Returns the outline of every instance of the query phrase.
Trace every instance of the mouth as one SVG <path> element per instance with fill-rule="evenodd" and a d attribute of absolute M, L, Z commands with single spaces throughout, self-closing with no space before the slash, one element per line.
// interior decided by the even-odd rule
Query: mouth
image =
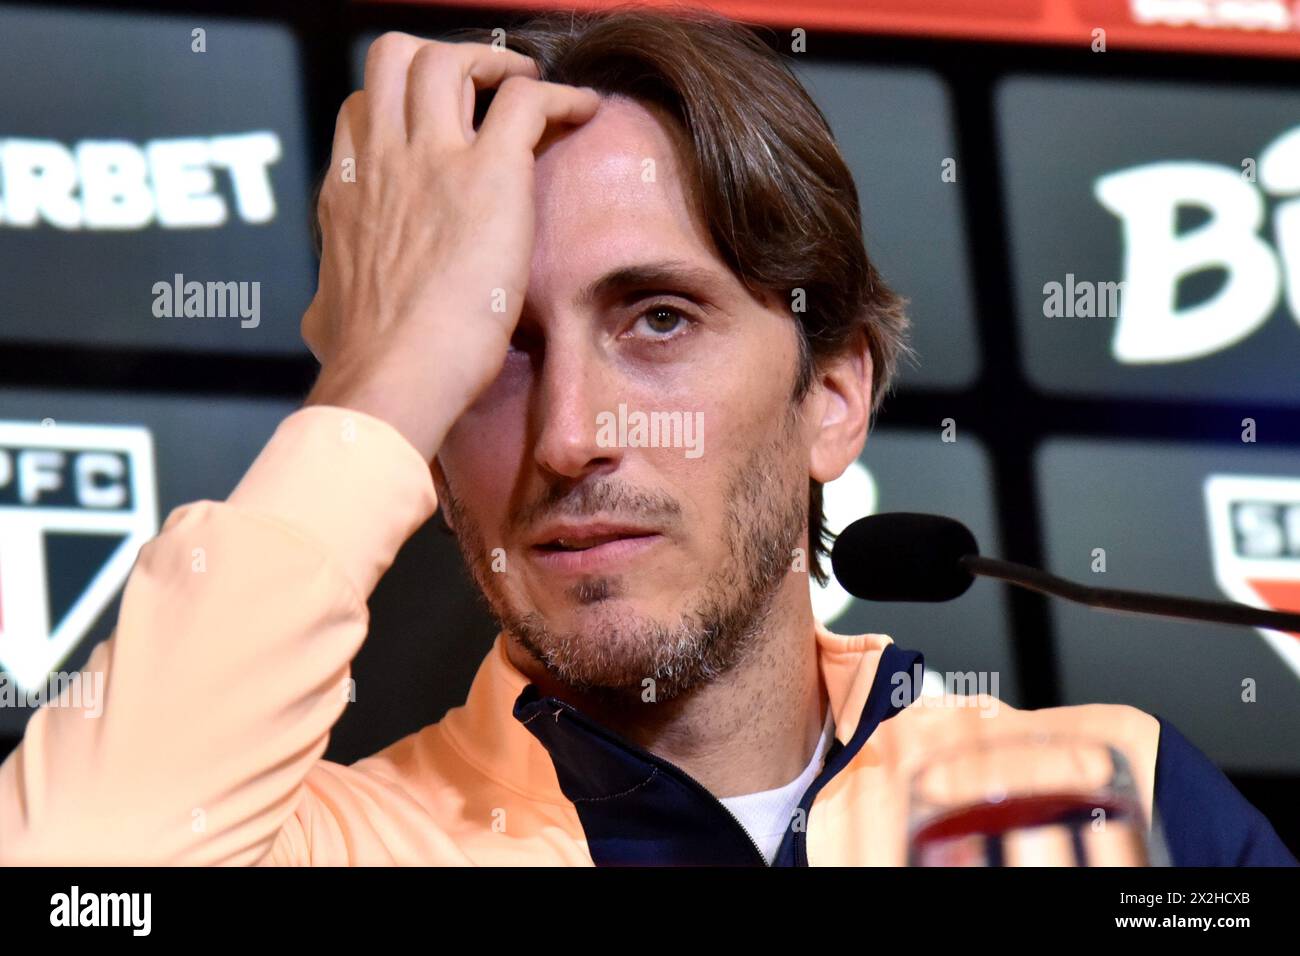
<path fill-rule="evenodd" d="M 558 538 L 537 546 L 540 550 L 550 552 L 576 552 L 589 550 L 612 542 L 654 536 L 652 533 L 636 534 L 614 534 L 579 537 Z"/>
<path fill-rule="evenodd" d="M 654 530 L 632 527 L 593 525 L 555 527 L 545 531 L 530 549 L 530 553 L 541 566 L 551 571 L 578 573 L 587 573 L 597 570 L 606 570 L 643 554 L 664 538 Z"/>

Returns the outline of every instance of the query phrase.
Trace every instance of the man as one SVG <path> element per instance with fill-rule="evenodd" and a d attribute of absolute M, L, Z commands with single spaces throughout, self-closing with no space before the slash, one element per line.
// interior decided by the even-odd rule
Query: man
<path fill-rule="evenodd" d="M 1113 743 L 1129 760 L 1145 819 L 1160 813 L 1176 863 L 1294 863 L 1266 821 L 1171 727 L 1131 707 L 1094 705 L 1023 713 L 1003 705 L 991 721 L 961 698 L 927 707 L 895 692 L 920 658 L 881 635 L 834 636 L 812 619 L 808 573 L 822 580 L 821 488 L 855 460 L 902 351 L 905 317 L 863 250 L 856 189 L 820 114 L 782 63 L 751 32 L 717 19 L 627 12 L 608 17 L 543 17 L 493 48 L 485 31 L 448 44 L 388 33 L 370 48 L 363 89 L 343 103 L 320 201 L 321 282 L 302 329 L 323 370 L 304 408 L 287 418 L 228 500 L 179 507 L 142 552 L 125 591 L 117 628 L 87 665 L 107 672 L 108 700 L 98 722 L 63 708 L 41 710 L 0 772 L 0 856 L 6 862 L 653 864 L 897 864 L 906 861 L 909 781 L 930 754 L 1028 732 L 1085 733 Z M 321 760 L 367 625 L 366 599 L 397 550 L 440 504 L 502 629 L 462 708 L 351 768 Z M 599 423 L 622 407 L 704 425 L 703 444 L 613 442 Z"/>

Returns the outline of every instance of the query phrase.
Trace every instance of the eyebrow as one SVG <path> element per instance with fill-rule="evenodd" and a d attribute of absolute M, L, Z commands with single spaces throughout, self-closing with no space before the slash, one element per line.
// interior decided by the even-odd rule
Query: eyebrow
<path fill-rule="evenodd" d="M 656 262 L 631 264 L 610 271 L 586 286 L 579 295 L 578 304 L 585 306 L 622 298 L 633 299 L 632 293 L 697 291 L 717 300 L 725 295 L 724 280 L 716 271 L 680 260 L 665 260 Z"/>

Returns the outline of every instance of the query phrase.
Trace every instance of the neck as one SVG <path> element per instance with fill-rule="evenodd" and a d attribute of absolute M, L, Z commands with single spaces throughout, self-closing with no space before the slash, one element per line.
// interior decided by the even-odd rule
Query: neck
<path fill-rule="evenodd" d="M 560 697 L 605 726 L 685 771 L 719 798 L 778 788 L 798 777 L 812 757 L 821 735 L 829 702 L 821 676 L 806 577 L 790 573 L 774 598 L 770 611 L 745 658 L 717 680 L 670 701 L 618 704 L 579 692 L 554 680 L 512 639 L 506 647 L 511 660 L 545 695 Z"/>

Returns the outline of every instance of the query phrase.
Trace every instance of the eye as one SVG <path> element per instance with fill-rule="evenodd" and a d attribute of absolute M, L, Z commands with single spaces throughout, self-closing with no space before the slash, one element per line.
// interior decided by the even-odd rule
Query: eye
<path fill-rule="evenodd" d="M 695 320 L 680 310 L 669 304 L 657 304 L 650 307 L 637 318 L 634 328 L 642 328 L 648 333 L 642 336 L 652 340 L 668 341 L 680 337 Z"/>

